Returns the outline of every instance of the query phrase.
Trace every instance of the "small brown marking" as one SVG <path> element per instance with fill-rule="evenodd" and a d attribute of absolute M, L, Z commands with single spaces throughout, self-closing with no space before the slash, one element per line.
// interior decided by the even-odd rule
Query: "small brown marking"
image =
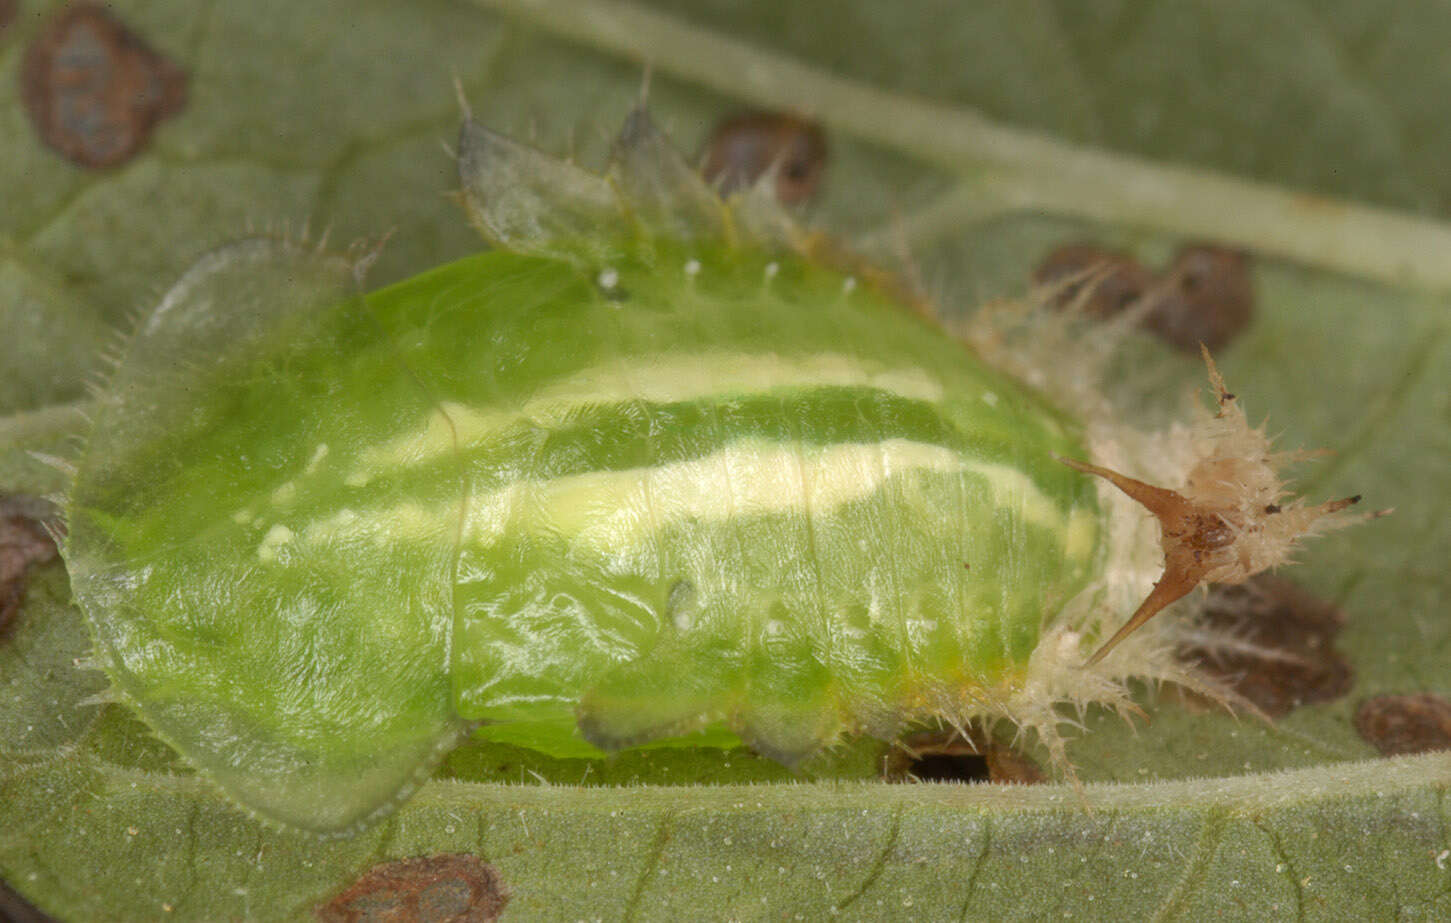
<path fill-rule="evenodd" d="M 67 8 L 51 20 L 28 48 L 21 70 L 22 95 L 27 110 L 43 142 L 80 166 L 96 169 L 117 166 L 137 155 L 159 121 L 181 110 L 186 98 L 186 75 L 102 6 L 93 3 L 77 3 Z"/>
<path fill-rule="evenodd" d="M 1153 308 L 1144 318 L 1142 325 L 1182 352 L 1197 353 L 1201 345 L 1218 352 L 1236 339 L 1253 319 L 1255 299 L 1250 257 L 1245 252 L 1227 247 L 1204 244 L 1189 244 L 1180 249 L 1164 274 L 1164 283 L 1156 291 Z"/>
<path fill-rule="evenodd" d="M 1107 319 L 1137 305 L 1141 313 L 1137 324 L 1182 352 L 1197 352 L 1201 343 L 1213 350 L 1220 350 L 1234 340 L 1252 321 L 1255 300 L 1250 258 L 1244 251 L 1208 244 L 1192 243 L 1181 248 L 1161 275 L 1141 266 L 1131 255 L 1089 243 L 1073 243 L 1056 248 L 1042 261 L 1032 275 L 1036 284 L 1052 287 L 1051 302 L 1056 308 L 1072 307 L 1095 319 Z"/>
<path fill-rule="evenodd" d="M 967 739 L 956 731 L 918 733 L 908 737 L 890 754 L 884 773 L 886 780 L 895 782 L 928 781 L 988 782 L 1003 784 L 1035 784 L 1045 781 L 1045 776 L 1038 764 L 1010 746 L 994 738 L 978 725 L 967 727 Z"/>
<path fill-rule="evenodd" d="M 6 28 L 13 23 L 18 13 L 18 0 L 0 0 L 0 37 L 3 37 Z"/>
<path fill-rule="evenodd" d="M 56 514 L 53 506 L 45 501 L 25 496 L 0 496 L 0 638 L 17 621 L 25 594 L 30 568 L 54 561 L 58 550 L 44 523 L 55 521 Z"/>
<path fill-rule="evenodd" d="M 1333 645 L 1347 618 L 1340 608 L 1312 594 L 1294 582 L 1273 575 L 1261 574 L 1240 585 L 1214 587 L 1208 594 L 1201 621 L 1210 634 L 1233 639 L 1234 644 L 1184 643 L 1177 652 L 1182 659 L 1199 661 L 1202 669 L 1250 701 L 1268 716 L 1279 718 L 1299 706 L 1336 700 L 1349 693 L 1353 679 L 1352 668 Z"/>
<path fill-rule="evenodd" d="M 1357 731 L 1385 755 L 1404 755 L 1451 749 L 1451 703 L 1437 695 L 1424 694 L 1388 695 L 1368 699 L 1358 707 L 1354 720 Z"/>
<path fill-rule="evenodd" d="M 720 122 L 707 142 L 702 155 L 702 174 L 707 181 L 716 185 L 722 196 L 748 187 L 774 168 L 777 199 L 785 205 L 798 205 L 812 198 L 822 181 L 828 157 L 827 138 L 819 125 L 794 115 L 771 112 L 750 112 Z"/>
<path fill-rule="evenodd" d="M 470 854 L 442 854 L 381 863 L 366 871 L 353 885 L 316 911 L 318 919 L 327 923 L 487 923 L 497 919 L 511 897 L 497 870 L 491 865 Z"/>
<path fill-rule="evenodd" d="M 42 912 L 27 901 L 24 897 L 7 885 L 4 881 L 0 881 L 0 921 L 7 923 L 58 923 L 56 919 Z"/>
<path fill-rule="evenodd" d="M 1085 243 L 1074 243 L 1055 248 L 1034 271 L 1033 282 L 1050 290 L 1050 303 L 1056 308 L 1077 310 L 1095 319 L 1107 319 L 1124 311 L 1144 297 L 1154 285 L 1153 275 L 1128 254 Z"/>

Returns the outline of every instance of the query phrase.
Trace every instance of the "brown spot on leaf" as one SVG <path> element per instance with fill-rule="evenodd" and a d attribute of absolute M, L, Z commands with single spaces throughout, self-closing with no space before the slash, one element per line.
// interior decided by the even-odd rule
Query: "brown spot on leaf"
<path fill-rule="evenodd" d="M 36 908 L 17 892 L 7 885 L 4 881 L 0 881 L 0 920 L 4 923 L 56 923 L 55 919 Z"/>
<path fill-rule="evenodd" d="M 55 524 L 57 512 L 49 502 L 26 496 L 0 496 L 0 638 L 18 618 L 24 597 L 30 568 L 54 560 L 57 556 L 57 550 L 46 524 Z"/>
<path fill-rule="evenodd" d="M 945 781 L 1033 784 L 1045 781 L 1045 775 L 1035 762 L 1009 745 L 994 738 L 978 726 L 970 726 L 967 739 L 955 731 L 922 733 L 908 737 L 889 755 L 884 774 L 887 781 Z"/>
<path fill-rule="evenodd" d="M 986 756 L 989 778 L 990 782 L 1012 784 L 1037 784 L 1045 781 L 1045 776 L 1036 762 L 1012 747 L 1000 742 L 989 743 Z"/>
<path fill-rule="evenodd" d="M 1216 352 L 1234 340 L 1252 321 L 1255 297 L 1249 256 L 1244 251 L 1208 244 L 1188 244 L 1181 248 L 1163 274 L 1153 273 L 1127 254 L 1090 243 L 1074 243 L 1055 248 L 1039 265 L 1032 276 L 1039 285 L 1052 286 L 1051 303 L 1060 308 L 1073 306 L 1096 319 L 1112 318 L 1144 298 L 1139 326 L 1181 351 L 1197 353 L 1201 344 Z"/>
<path fill-rule="evenodd" d="M 1211 635 L 1234 638 L 1233 644 L 1210 641 L 1180 645 L 1179 655 L 1200 661 L 1207 671 L 1273 717 L 1283 716 L 1299 705 L 1331 701 L 1346 695 L 1352 684 L 1352 671 L 1347 661 L 1333 648 L 1335 637 L 1345 623 L 1345 612 L 1290 581 L 1264 573 L 1240 585 L 1217 585 L 1210 591 L 1203 616 Z"/>
<path fill-rule="evenodd" d="M 1164 284 L 1156 294 L 1153 308 L 1143 321 L 1143 326 L 1182 351 L 1198 353 L 1201 343 L 1212 351 L 1218 351 L 1234 340 L 1248 325 L 1253 317 L 1255 300 L 1249 255 L 1242 251 L 1220 246 L 1193 244 L 1180 249 L 1165 274 Z"/>
<path fill-rule="evenodd" d="M 79 2 L 58 14 L 36 38 L 27 51 L 21 71 L 22 94 L 26 108 L 42 140 L 75 163 L 88 168 L 107 168 L 126 162 L 143 147 L 158 121 L 179 111 L 185 103 L 186 75 L 100 5 Z"/>
<path fill-rule="evenodd" d="M 1355 715 L 1355 725 L 1360 735 L 1386 755 L 1412 754 L 1451 749 L 1451 701 L 1429 694 L 1379 696 L 1361 703 Z"/>
<path fill-rule="evenodd" d="M 1149 292 L 1154 283 L 1153 275 L 1128 254 L 1085 243 L 1064 245 L 1052 251 L 1039 265 L 1033 275 L 1033 282 L 1051 289 L 1051 303 L 1058 308 L 1072 307 L 1094 318 L 1105 319 L 1122 312 Z"/>
<path fill-rule="evenodd" d="M 772 169 L 776 169 L 776 190 L 778 201 L 788 205 L 802 204 L 814 195 L 822 180 L 828 156 L 825 134 L 819 125 L 790 114 L 766 112 L 753 112 L 736 116 L 720 123 L 707 142 L 702 155 L 702 175 L 724 195 L 748 187 Z"/>
<path fill-rule="evenodd" d="M 370 869 L 345 891 L 317 910 L 317 917 L 325 923 L 475 923 L 485 923 L 498 919 L 511 895 L 493 866 L 470 854 L 444 854 L 382 863 Z"/>
<path fill-rule="evenodd" d="M 0 36 L 3 36 L 5 29 L 13 22 L 17 15 L 18 11 L 18 0 L 0 0 Z"/>

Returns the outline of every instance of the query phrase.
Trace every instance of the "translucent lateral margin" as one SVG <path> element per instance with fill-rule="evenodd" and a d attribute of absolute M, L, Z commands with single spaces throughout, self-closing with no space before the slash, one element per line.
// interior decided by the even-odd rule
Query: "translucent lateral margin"
<path fill-rule="evenodd" d="M 495 245 L 519 253 L 564 257 L 576 262 L 600 263 L 613 256 L 612 239 L 599 230 L 617 224 L 621 215 L 617 194 L 606 179 L 512 140 L 467 118 L 460 131 L 458 162 L 463 202 L 470 221 Z"/>
<path fill-rule="evenodd" d="M 669 233 L 684 239 L 722 237 L 725 225 L 723 204 L 699 175 L 654 124 L 642 104 L 629 113 L 613 147 L 609 176 L 618 186 L 623 198 L 649 233 Z"/>
<path fill-rule="evenodd" d="M 281 433 L 301 432 L 348 451 L 325 427 L 346 407 L 319 407 L 306 389 L 315 369 L 341 364 L 338 350 L 370 326 L 353 263 L 288 241 L 263 238 L 242 241 L 205 255 L 166 296 L 132 336 L 101 404 L 68 502 L 69 534 L 63 549 L 77 599 L 82 602 L 101 662 L 115 689 L 157 734 L 248 811 L 267 820 L 323 834 L 354 831 L 393 810 L 432 770 L 462 732 L 449 698 L 446 645 L 453 611 L 447 577 L 455 549 L 439 548 L 436 573 L 407 588 L 344 548 L 307 556 L 286 540 L 313 512 L 306 508 L 263 508 L 247 490 L 248 479 L 280 470 L 306 471 L 307 458 L 265 454 Z M 217 515 L 231 506 L 266 510 L 253 518 Z M 357 626 L 339 634 L 344 613 Z M 338 582 L 336 574 L 355 570 L 354 580 Z M 420 390 L 415 399 L 421 413 L 428 404 Z M 260 401 L 274 409 L 256 416 Z"/>

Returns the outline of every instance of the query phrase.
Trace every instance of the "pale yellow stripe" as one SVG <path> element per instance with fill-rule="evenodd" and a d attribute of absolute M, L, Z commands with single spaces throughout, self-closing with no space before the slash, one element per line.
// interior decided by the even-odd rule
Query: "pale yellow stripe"
<path fill-rule="evenodd" d="M 446 402 L 432 413 L 418 431 L 366 451 L 358 468 L 346 476 L 346 483 L 357 487 L 389 470 L 435 461 L 458 447 L 467 448 L 481 444 L 504 427 L 526 420 L 545 428 L 558 427 L 583 406 L 638 400 L 654 403 L 673 403 L 798 387 L 873 387 L 903 398 L 934 403 L 942 401 L 944 388 L 936 378 L 920 368 L 890 368 L 836 353 L 791 358 L 777 355 L 711 352 L 696 354 L 665 354 L 646 361 L 638 358 L 585 369 L 541 389 L 518 410 L 507 411 Z"/>
<path fill-rule="evenodd" d="M 872 444 L 843 444 L 803 449 L 775 444 L 751 442 L 732 444 L 709 456 L 648 468 L 592 472 L 543 481 L 521 481 L 472 503 L 467 534 L 472 541 L 490 545 L 515 527 L 556 532 L 603 553 L 640 545 L 662 526 L 686 520 L 722 521 L 732 517 L 789 513 L 826 512 L 875 492 L 890 475 L 908 471 L 955 472 L 964 468 L 956 452 L 934 445 L 891 440 Z"/>
<path fill-rule="evenodd" d="M 685 520 L 722 521 L 732 516 L 825 513 L 871 494 L 893 476 L 914 471 L 973 474 L 986 481 L 994 506 L 1013 510 L 1025 521 L 1065 536 L 1065 545 L 1092 548 L 1090 513 L 1070 519 L 1027 475 L 1006 465 L 972 461 L 942 446 L 897 439 L 875 443 L 798 447 L 752 440 L 731 444 L 710 455 L 655 467 L 581 473 L 547 480 L 524 480 L 469 500 L 464 541 L 486 547 L 514 533 L 558 534 L 607 556 L 640 546 L 659 528 Z M 366 537 L 387 542 L 437 539 L 458 511 L 453 505 L 428 511 L 411 502 L 360 516 L 347 511 L 306 526 L 301 532 L 307 542 L 353 541 Z"/>

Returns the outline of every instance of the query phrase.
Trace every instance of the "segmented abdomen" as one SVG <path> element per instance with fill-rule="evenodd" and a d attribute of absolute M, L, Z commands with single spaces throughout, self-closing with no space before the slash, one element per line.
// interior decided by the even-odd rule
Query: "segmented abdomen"
<path fill-rule="evenodd" d="M 799 259 L 685 246 L 647 265 L 606 266 L 597 278 L 552 260 L 494 252 L 464 260 L 330 310 L 269 317 L 210 363 L 194 353 L 168 390 L 175 354 L 141 340 L 114 417 L 101 422 L 72 500 L 72 572 L 118 683 L 152 725 L 247 802 L 288 822 L 334 829 L 399 786 L 468 721 L 514 728 L 514 740 L 562 754 L 630 745 L 721 720 L 759 750 L 792 763 L 848 730 L 888 732 L 900 717 L 1009 690 L 1048 618 L 1089 580 L 1095 561 L 1098 513 L 1093 488 L 1051 457 L 1080 454 L 1074 427 L 1053 409 L 886 299 Z M 327 784 L 351 772 L 353 788 L 330 805 Z M 155 438 L 124 439 L 131 426 L 156 428 Z M 247 759 L 267 762 L 271 771 L 242 771 Z"/>
<path fill-rule="evenodd" d="M 1050 459 L 1075 447 L 1064 420 L 919 322 L 825 270 L 731 254 L 686 273 L 684 257 L 652 267 L 611 266 L 611 290 L 580 278 L 557 298 L 526 304 L 450 296 L 446 315 L 424 306 L 430 337 L 409 364 L 450 370 L 430 419 L 370 452 L 357 473 L 445 472 L 460 457 L 469 491 L 460 533 L 452 675 L 458 709 L 465 718 L 517 722 L 513 738 L 544 746 L 579 713 L 586 738 L 605 747 L 626 746 L 722 719 L 758 749 L 789 762 L 808 755 L 846 728 L 887 728 L 905 707 L 993 693 L 1026 663 L 1044 619 L 1087 579 L 1096 531 L 1094 495 Z M 488 341 L 480 344 L 480 317 L 488 317 Z M 405 292 L 395 308 L 410 315 Z"/>

